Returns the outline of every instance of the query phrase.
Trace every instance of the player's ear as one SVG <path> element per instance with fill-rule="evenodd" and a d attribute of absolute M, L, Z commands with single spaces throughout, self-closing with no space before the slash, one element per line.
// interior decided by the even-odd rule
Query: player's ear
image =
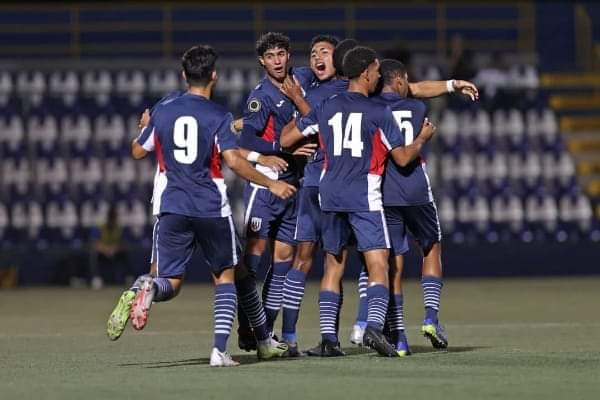
<path fill-rule="evenodd" d="M 263 57 L 258 57 L 259 63 L 262 64 L 260 65 L 264 67 L 265 66 L 265 62 Z"/>
<path fill-rule="evenodd" d="M 218 80 L 218 75 L 216 70 L 213 70 L 212 74 L 211 75 L 211 79 L 214 83 L 215 82 Z"/>
<path fill-rule="evenodd" d="M 182 76 L 183 80 L 187 82 L 187 80 L 186 76 L 185 71 L 182 71 Z"/>

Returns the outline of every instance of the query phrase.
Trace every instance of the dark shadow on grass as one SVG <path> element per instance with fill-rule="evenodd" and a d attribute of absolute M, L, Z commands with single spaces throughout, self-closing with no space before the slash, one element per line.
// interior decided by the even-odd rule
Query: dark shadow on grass
<path fill-rule="evenodd" d="M 459 353 L 475 351 L 488 348 L 489 347 L 483 346 L 451 346 L 446 349 L 435 349 L 430 346 L 410 346 L 411 351 L 413 354 L 432 353 Z"/>
<path fill-rule="evenodd" d="M 203 365 L 208 366 L 209 362 L 209 358 L 194 358 L 192 359 L 188 359 L 168 361 L 159 361 L 149 362 L 131 363 L 119 364 L 120 367 L 132 367 L 139 366 L 150 369 L 165 368 L 199 365 Z M 245 355 L 232 355 L 233 359 L 237 361 L 242 365 L 249 365 L 261 362 L 288 362 L 302 359 L 300 358 L 278 358 L 265 361 L 259 360 L 255 354 L 249 354 Z"/>

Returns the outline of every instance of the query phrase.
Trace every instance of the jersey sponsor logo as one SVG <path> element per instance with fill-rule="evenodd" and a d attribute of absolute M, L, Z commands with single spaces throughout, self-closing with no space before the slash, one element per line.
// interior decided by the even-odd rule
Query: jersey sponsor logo
<path fill-rule="evenodd" d="M 249 111 L 254 113 L 260 111 L 261 107 L 261 103 L 258 99 L 254 98 L 250 100 L 248 104 L 248 109 Z"/>
<path fill-rule="evenodd" d="M 250 228 L 253 232 L 257 232 L 261 229 L 262 223 L 262 218 L 254 217 L 251 218 Z"/>
<path fill-rule="evenodd" d="M 277 105 L 276 103 L 276 107 L 279 108 L 284 104 L 285 100 L 282 99 Z"/>

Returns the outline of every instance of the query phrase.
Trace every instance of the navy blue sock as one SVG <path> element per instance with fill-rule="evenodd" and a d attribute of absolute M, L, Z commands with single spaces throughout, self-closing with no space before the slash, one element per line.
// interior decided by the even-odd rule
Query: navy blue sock
<path fill-rule="evenodd" d="M 298 319 L 300 307 L 304 296 L 306 280 L 306 273 L 296 269 L 291 269 L 287 274 L 283 289 L 283 320 L 282 335 L 283 339 L 289 343 L 297 343 L 296 330 L 296 326 Z"/>
<path fill-rule="evenodd" d="M 156 291 L 153 301 L 158 302 L 167 301 L 171 299 L 175 296 L 175 292 L 168 278 L 163 278 L 157 277 L 153 279 L 153 283 Z"/>
<path fill-rule="evenodd" d="M 389 289 L 380 284 L 378 284 L 368 287 L 367 291 L 368 301 L 368 312 L 367 325 L 381 332 L 383 329 L 387 312 L 389 300 Z"/>
<path fill-rule="evenodd" d="M 270 270 L 270 279 L 265 280 L 265 283 L 263 287 L 263 302 L 267 319 L 267 326 L 272 331 L 276 319 L 283 302 L 283 289 L 286 276 L 292 265 L 292 260 L 288 260 L 290 261 L 274 262 Z"/>
<path fill-rule="evenodd" d="M 321 291 L 319 297 L 320 328 L 320 331 L 323 341 L 329 341 L 334 343 L 338 342 L 336 331 L 336 322 L 339 309 L 339 301 L 340 297 L 339 294 L 329 291 Z"/>
<path fill-rule="evenodd" d="M 230 335 L 237 306 L 237 298 L 235 285 L 231 283 L 216 285 L 215 289 L 214 312 L 214 345 L 219 351 L 224 352 L 226 348 L 227 341 Z"/>
<path fill-rule="evenodd" d="M 249 254 L 244 256 L 245 265 L 248 270 L 249 274 L 255 279 L 256 273 L 260 264 L 261 256 L 258 256 Z M 240 331 L 250 331 L 250 323 L 246 314 L 243 309 L 240 302 L 238 302 L 238 323 Z"/>
<path fill-rule="evenodd" d="M 438 323 L 438 314 L 441 298 L 442 282 L 440 278 L 429 276 L 423 276 L 421 281 L 423 292 L 425 311 L 425 319 Z"/>
<path fill-rule="evenodd" d="M 368 276 L 367 272 L 363 269 L 360 274 L 358 283 L 359 297 L 359 302 L 357 316 L 356 321 L 356 325 L 362 326 L 362 328 L 366 327 L 367 322 L 368 309 L 367 292 L 368 280 Z"/>
<path fill-rule="evenodd" d="M 254 277 L 248 276 L 235 282 L 238 295 L 238 301 L 248 318 L 251 327 L 253 328 L 255 336 L 257 340 L 266 340 L 269 336 L 266 325 L 266 318 L 263 307 L 258 294 Z"/>

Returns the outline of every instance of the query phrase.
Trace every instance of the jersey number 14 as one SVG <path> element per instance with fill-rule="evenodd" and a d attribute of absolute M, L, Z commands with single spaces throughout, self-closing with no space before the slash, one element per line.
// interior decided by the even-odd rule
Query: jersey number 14
<path fill-rule="evenodd" d="M 362 157 L 362 151 L 364 146 L 362 141 L 361 132 L 362 113 L 350 113 L 348 117 L 344 131 L 342 131 L 342 113 L 338 112 L 328 121 L 328 125 L 332 126 L 334 143 L 333 144 L 333 156 L 341 156 L 343 148 L 351 150 L 351 156 L 358 158 Z"/>

